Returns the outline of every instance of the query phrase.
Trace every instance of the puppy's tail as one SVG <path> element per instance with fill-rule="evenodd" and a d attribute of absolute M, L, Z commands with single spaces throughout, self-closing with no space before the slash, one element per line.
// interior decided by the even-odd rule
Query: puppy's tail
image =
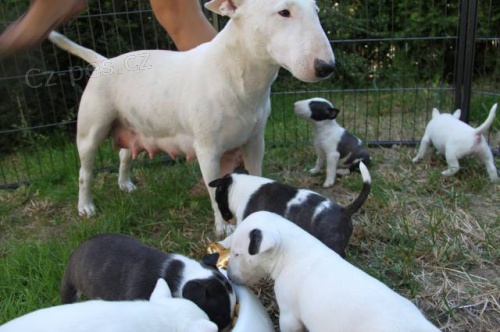
<path fill-rule="evenodd" d="M 363 162 L 359 162 L 359 168 L 362 176 L 363 182 L 363 186 L 361 191 L 359 195 L 354 202 L 349 205 L 345 207 L 345 211 L 351 216 L 359 210 L 366 200 L 371 190 L 371 177 L 368 169 Z"/>
<path fill-rule="evenodd" d="M 52 31 L 49 35 L 48 38 L 50 41 L 62 49 L 72 54 L 81 58 L 87 62 L 95 67 L 102 63 L 103 61 L 108 60 L 107 58 L 90 49 L 89 49 L 77 44 L 56 31 Z"/>
<path fill-rule="evenodd" d="M 484 123 L 479 126 L 480 127 L 475 128 L 475 134 L 478 135 L 482 134 L 486 131 L 488 130 L 488 129 L 491 125 L 492 124 L 495 117 L 498 104 L 496 102 L 492 107 L 488 116 Z"/>

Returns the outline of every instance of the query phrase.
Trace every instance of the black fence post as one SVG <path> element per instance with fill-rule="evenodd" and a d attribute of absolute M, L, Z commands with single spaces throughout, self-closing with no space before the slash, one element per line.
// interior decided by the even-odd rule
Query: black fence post
<path fill-rule="evenodd" d="M 474 70 L 474 60 L 477 22 L 478 0 L 462 0 L 460 7 L 460 17 L 457 41 L 455 76 L 455 109 L 461 109 L 461 120 L 468 123 L 469 119 L 470 103 L 472 88 L 472 82 Z"/>

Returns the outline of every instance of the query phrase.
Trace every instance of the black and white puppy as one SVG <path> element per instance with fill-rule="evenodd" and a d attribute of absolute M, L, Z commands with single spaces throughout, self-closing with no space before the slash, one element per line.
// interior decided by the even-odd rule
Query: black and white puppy
<path fill-rule="evenodd" d="M 310 99 L 298 101 L 294 105 L 294 111 L 298 116 L 308 120 L 314 125 L 315 133 L 314 145 L 317 153 L 317 159 L 315 167 L 309 170 L 313 174 L 318 174 L 326 161 L 326 179 L 323 185 L 325 187 L 329 187 L 333 185 L 339 168 L 353 170 L 357 168 L 361 160 L 368 168 L 370 164 L 370 156 L 368 150 L 362 145 L 362 141 L 339 125 L 335 120 L 340 110 L 334 107 L 332 103 L 325 99 L 321 98 L 314 98 Z"/>
<path fill-rule="evenodd" d="M 265 178 L 239 173 L 232 173 L 209 183 L 209 186 L 216 188 L 216 201 L 223 218 L 228 221 L 235 217 L 237 225 L 251 214 L 258 211 L 266 211 L 273 212 L 293 222 L 317 238 L 327 246 L 343 257 L 353 230 L 351 216 L 361 208 L 368 196 L 371 189 L 371 177 L 364 163 L 360 162 L 359 166 L 363 181 L 363 187 L 358 197 L 349 205 L 345 207 L 315 192 L 305 189 L 300 189 Z M 231 235 L 219 243 L 228 249 L 231 245 Z"/>
<path fill-rule="evenodd" d="M 201 263 L 179 254 L 167 254 L 155 248 L 147 246 L 129 236 L 118 234 L 100 234 L 90 238 L 79 246 L 72 254 L 62 280 L 60 294 L 63 303 L 74 303 L 82 294 L 91 299 L 99 299 L 111 301 L 117 301 L 141 299 L 149 299 L 159 277 L 165 279 L 173 296 L 190 300 L 200 307 L 217 326 L 222 329 L 230 325 L 236 302 L 236 295 L 230 283 L 215 266 L 219 254 L 207 255 Z"/>

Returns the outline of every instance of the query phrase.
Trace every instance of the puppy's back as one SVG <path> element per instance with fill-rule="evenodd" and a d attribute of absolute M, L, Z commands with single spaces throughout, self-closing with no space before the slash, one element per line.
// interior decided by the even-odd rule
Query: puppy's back
<path fill-rule="evenodd" d="M 60 292 L 62 303 L 74 303 L 78 298 L 79 292 L 90 298 L 98 298 L 112 301 L 138 299 L 148 299 L 160 274 L 161 265 L 170 255 L 151 247 L 147 246 L 128 236 L 120 234 L 99 234 L 82 243 L 72 254 L 62 279 Z M 141 280 L 139 284 L 131 282 L 133 280 Z"/>

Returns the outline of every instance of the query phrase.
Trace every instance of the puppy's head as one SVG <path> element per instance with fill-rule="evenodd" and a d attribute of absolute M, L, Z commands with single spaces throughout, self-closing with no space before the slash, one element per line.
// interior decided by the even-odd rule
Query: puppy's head
<path fill-rule="evenodd" d="M 280 236 L 273 224 L 275 218 L 284 219 L 273 213 L 265 211 L 259 211 L 248 216 L 237 228 L 233 235 L 231 247 L 231 254 L 227 270 L 228 274 L 230 280 L 237 284 L 252 285 L 265 277 L 270 275 L 272 269 L 275 264 L 275 253 L 280 244 Z"/>
<path fill-rule="evenodd" d="M 233 314 L 236 301 L 236 295 L 228 279 L 216 268 L 215 264 L 218 258 L 218 253 L 207 255 L 203 258 L 202 265 L 213 272 L 211 277 L 205 278 L 192 279 L 186 282 L 182 288 L 182 297 L 190 300 L 197 304 L 218 327 L 221 330 L 230 325 Z"/>
<path fill-rule="evenodd" d="M 339 114 L 340 110 L 334 107 L 332 103 L 325 99 L 321 98 L 313 98 L 311 99 L 297 101 L 294 105 L 294 112 L 299 116 L 306 119 L 313 121 L 334 120 L 337 116 Z"/>

